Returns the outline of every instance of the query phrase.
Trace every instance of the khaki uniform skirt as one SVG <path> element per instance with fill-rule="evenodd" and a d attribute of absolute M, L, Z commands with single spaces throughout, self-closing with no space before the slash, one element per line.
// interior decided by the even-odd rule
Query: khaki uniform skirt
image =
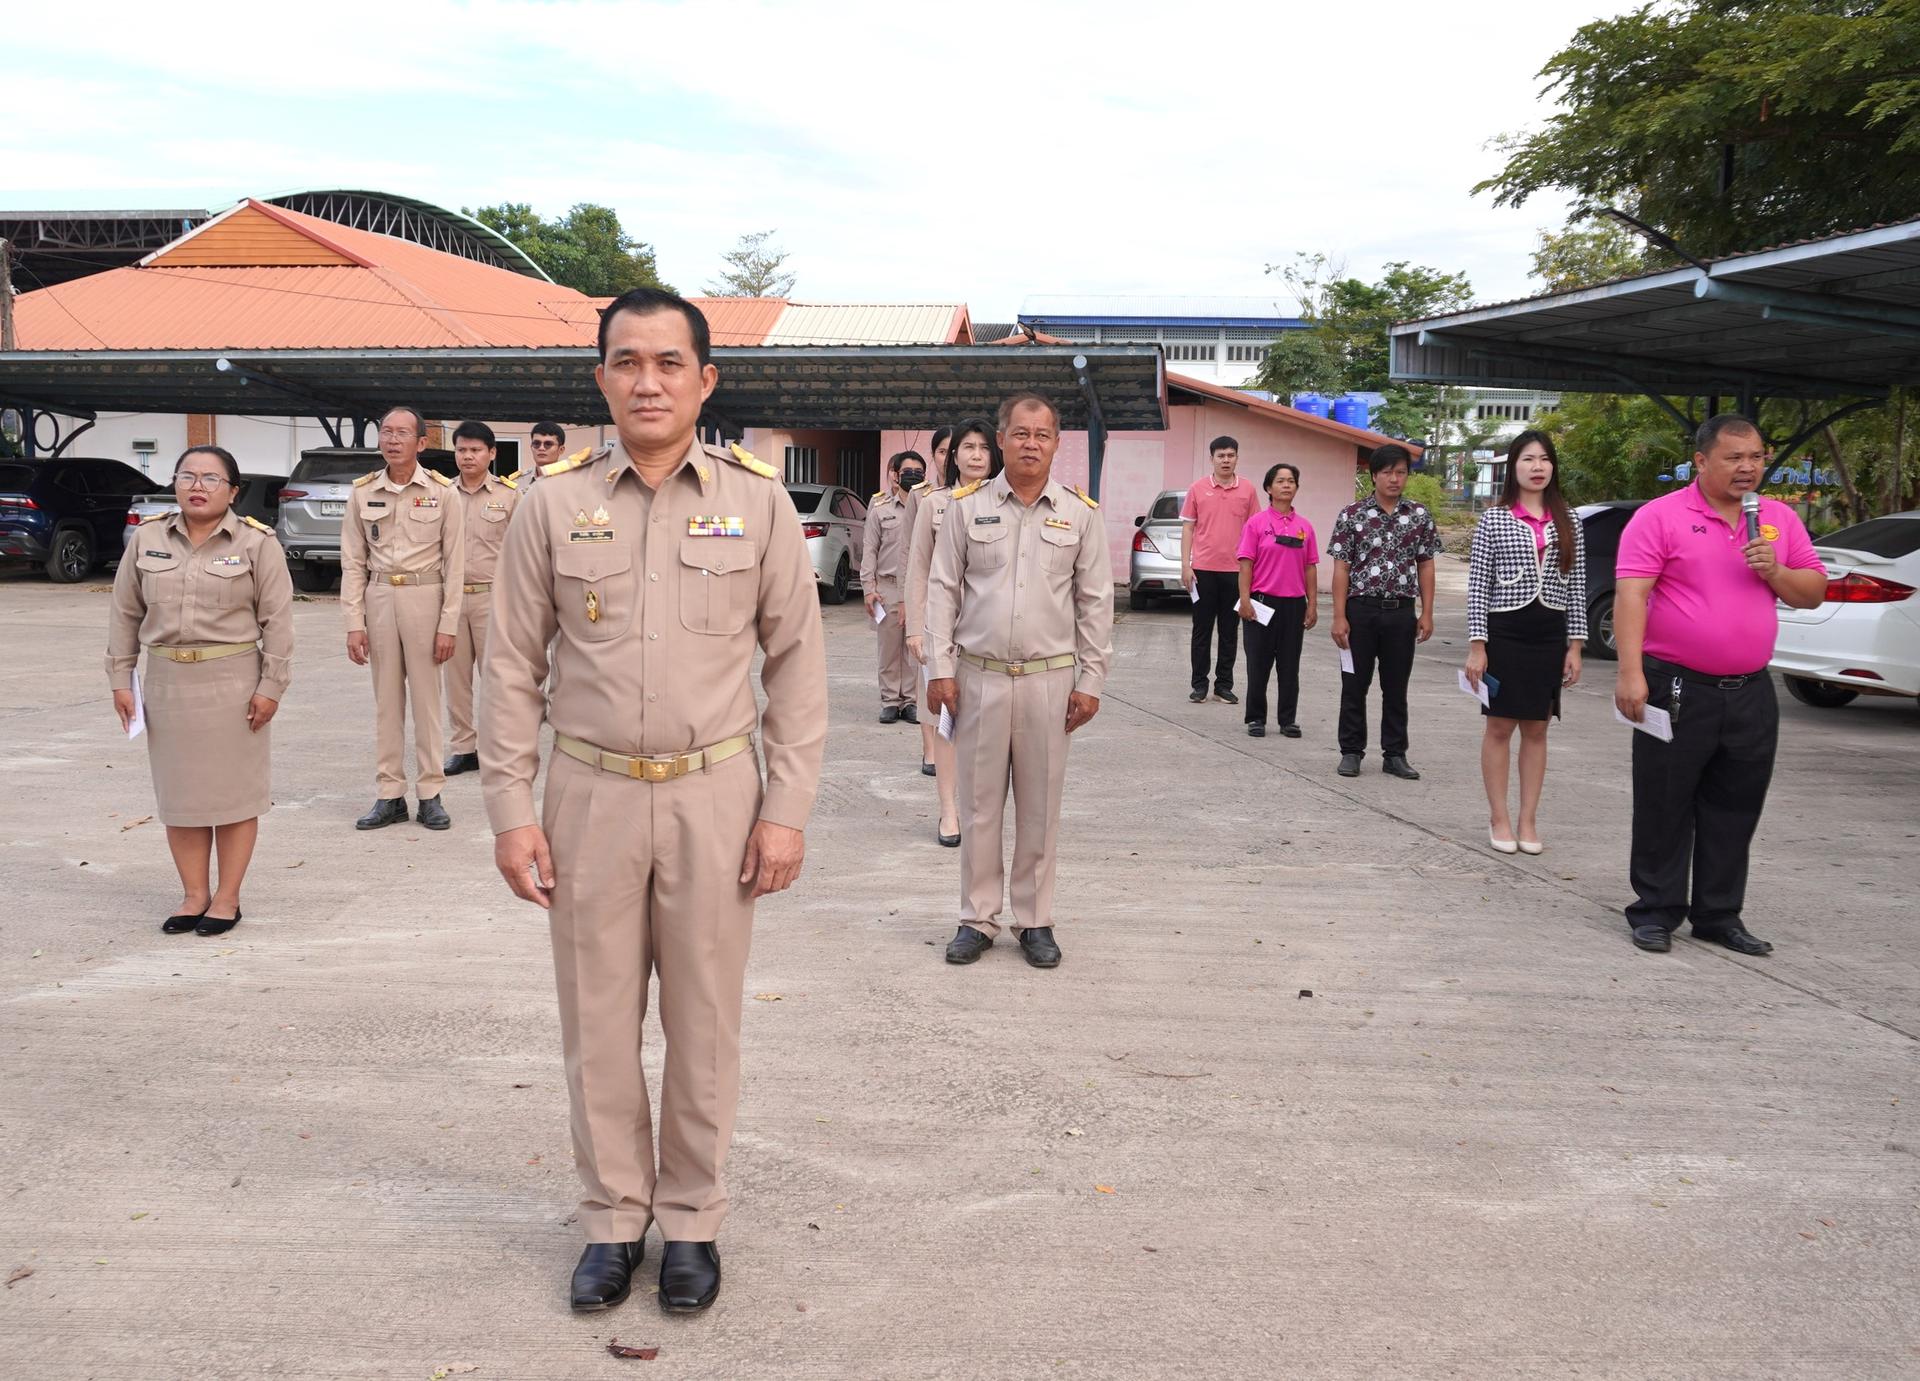
<path fill-rule="evenodd" d="M 160 820 L 167 826 L 202 827 L 231 824 L 264 815 L 271 809 L 270 724 L 256 733 L 247 725 L 247 710 L 260 678 L 261 658 L 257 651 L 199 663 L 180 663 L 150 654 L 145 660 L 142 687 L 150 765 Z"/>

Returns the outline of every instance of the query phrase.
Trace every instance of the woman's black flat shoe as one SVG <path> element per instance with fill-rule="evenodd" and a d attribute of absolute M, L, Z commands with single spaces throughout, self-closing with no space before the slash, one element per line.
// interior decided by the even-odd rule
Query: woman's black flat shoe
<path fill-rule="evenodd" d="M 923 761 L 921 765 L 921 774 L 927 776 L 933 776 L 937 775 L 937 770 L 934 763 Z"/>
<path fill-rule="evenodd" d="M 937 841 L 943 847 L 956 848 L 960 845 L 962 838 L 961 834 L 957 832 L 950 835 L 942 833 L 937 833 Z"/>
<path fill-rule="evenodd" d="M 204 910 L 197 914 L 179 914 L 168 917 L 163 923 L 162 928 L 163 932 L 169 934 L 179 934 L 195 930 L 206 914 Z"/>
<path fill-rule="evenodd" d="M 207 937 L 221 935 L 232 929 L 242 918 L 241 910 L 237 907 L 235 917 L 225 919 L 204 917 L 200 920 L 195 932 L 198 936 Z"/>

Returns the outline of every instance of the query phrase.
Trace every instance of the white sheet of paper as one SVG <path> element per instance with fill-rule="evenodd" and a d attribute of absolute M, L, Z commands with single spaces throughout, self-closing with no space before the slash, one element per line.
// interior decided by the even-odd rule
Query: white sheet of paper
<path fill-rule="evenodd" d="M 1340 668 L 1343 673 L 1353 674 L 1355 670 L 1351 648 L 1341 648 L 1340 653 Z"/>
<path fill-rule="evenodd" d="M 1664 742 L 1672 742 L 1673 734 L 1670 713 L 1665 709 L 1651 705 L 1643 705 L 1643 720 L 1639 723 L 1635 723 L 1624 715 L 1616 705 L 1614 709 L 1614 717 L 1617 721 Z"/>
<path fill-rule="evenodd" d="M 132 714 L 128 726 L 127 733 L 130 740 L 139 736 L 145 729 L 143 693 L 139 673 L 136 667 L 132 674 L 131 687 L 133 702 Z"/>
<path fill-rule="evenodd" d="M 1270 624 L 1274 615 L 1275 611 L 1272 607 L 1257 601 L 1253 601 L 1252 606 L 1256 622 L 1263 627 Z"/>
<path fill-rule="evenodd" d="M 884 603 L 876 601 L 873 612 L 873 620 L 876 625 L 884 624 L 887 616 L 887 611 Z"/>
<path fill-rule="evenodd" d="M 1197 576 L 1189 588 L 1190 603 L 1197 604 L 1200 598 L 1198 586 Z"/>
<path fill-rule="evenodd" d="M 941 738 L 951 741 L 953 736 L 953 719 L 950 711 L 943 705 L 940 710 L 937 728 L 938 733 Z"/>
<path fill-rule="evenodd" d="M 1464 669 L 1457 672 L 1459 688 L 1461 692 L 1475 699 L 1483 706 L 1490 708 L 1490 693 L 1483 679 L 1477 688 L 1469 679 Z"/>

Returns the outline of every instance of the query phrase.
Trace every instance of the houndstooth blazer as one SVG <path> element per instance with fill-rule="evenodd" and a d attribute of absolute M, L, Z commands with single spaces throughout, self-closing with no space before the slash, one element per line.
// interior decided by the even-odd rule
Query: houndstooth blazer
<path fill-rule="evenodd" d="M 1546 607 L 1567 613 L 1569 640 L 1583 640 L 1588 636 L 1584 533 L 1578 518 L 1573 521 L 1575 559 L 1571 572 L 1560 571 L 1556 525 L 1551 519 L 1545 529 L 1546 547 L 1538 551 L 1533 529 L 1504 506 L 1483 511 L 1473 539 L 1468 578 L 1468 639 L 1486 640 L 1489 613 L 1522 609 L 1537 597 Z"/>

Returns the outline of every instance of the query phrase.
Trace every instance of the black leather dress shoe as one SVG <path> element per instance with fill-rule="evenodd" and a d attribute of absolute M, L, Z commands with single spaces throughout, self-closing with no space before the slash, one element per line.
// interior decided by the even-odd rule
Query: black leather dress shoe
<path fill-rule="evenodd" d="M 370 810 L 355 821 L 355 828 L 362 831 L 382 828 L 392 824 L 405 822 L 410 818 L 408 805 L 404 798 L 378 799 Z"/>
<path fill-rule="evenodd" d="M 899 721 L 901 717 L 901 709 L 896 706 L 885 706 L 880 713 L 878 722 L 882 724 L 893 724 Z"/>
<path fill-rule="evenodd" d="M 1266 726 L 1262 723 L 1249 723 L 1246 727 L 1248 736 L 1258 738 L 1266 737 Z"/>
<path fill-rule="evenodd" d="M 671 1313 L 697 1313 L 711 1306 L 719 1293 L 721 1279 L 720 1258 L 714 1242 L 685 1242 L 667 1241 L 664 1245 L 659 1283 L 659 1299 L 662 1309 Z"/>
<path fill-rule="evenodd" d="M 478 770 L 479 765 L 477 752 L 473 753 L 458 753 L 450 755 L 445 761 L 443 767 L 444 774 L 449 777 Z"/>
<path fill-rule="evenodd" d="M 577 1312 L 593 1312 L 614 1306 L 624 1301 L 630 1294 L 632 1271 L 644 1258 L 644 1240 L 624 1243 L 591 1243 L 585 1247 L 573 1272 L 571 1284 L 571 1308 Z"/>
<path fill-rule="evenodd" d="M 1229 704 L 1239 704 L 1239 697 L 1230 689 L 1215 689 L 1214 698 L 1221 702 Z"/>
<path fill-rule="evenodd" d="M 1361 767 L 1362 755 L 1358 753 L 1342 753 L 1337 771 L 1339 776 L 1351 778 L 1358 777 Z"/>
<path fill-rule="evenodd" d="M 423 827 L 434 830 L 446 830 L 450 828 L 451 822 L 450 817 L 441 803 L 440 796 L 421 799 L 418 804 L 417 817 Z"/>
<path fill-rule="evenodd" d="M 937 767 L 932 762 L 923 761 L 921 765 L 921 774 L 927 776 L 937 776 Z"/>
<path fill-rule="evenodd" d="M 1189 698 L 1191 703 L 1204 703 L 1207 698 L 1207 692 L 1203 689 L 1198 689 L 1191 692 Z"/>
<path fill-rule="evenodd" d="M 943 833 L 938 831 L 936 826 L 936 835 L 937 841 L 942 847 L 957 848 L 962 840 L 962 834 L 957 831 L 952 834 Z"/>
<path fill-rule="evenodd" d="M 192 914 L 178 914 L 170 916 L 163 922 L 162 931 L 168 934 L 179 934 L 195 930 L 205 913 L 204 907 L 202 913 Z"/>
<path fill-rule="evenodd" d="M 1404 755 L 1394 754 L 1383 757 L 1382 772 L 1404 780 L 1415 781 L 1420 780 L 1420 773 L 1412 767 Z"/>
<path fill-rule="evenodd" d="M 1299 726 L 1293 723 L 1280 725 L 1279 731 L 1282 736 L 1292 739 L 1298 739 L 1302 737 L 1302 732 Z"/>
<path fill-rule="evenodd" d="M 1754 936 L 1736 923 L 1727 927 L 1703 932 L 1696 927 L 1693 932 L 1695 938 L 1721 945 L 1742 954 L 1758 957 L 1770 954 L 1773 948 L 1772 944 Z"/>
<path fill-rule="evenodd" d="M 224 934 L 238 924 L 242 918 L 241 908 L 236 907 L 235 915 L 230 918 L 215 918 L 208 916 L 202 916 L 194 932 L 199 936 L 208 937 Z"/>
<path fill-rule="evenodd" d="M 1649 952 L 1664 953 L 1671 951 L 1671 934 L 1665 927 L 1655 924 L 1632 927 L 1632 942 L 1636 947 Z"/>
<path fill-rule="evenodd" d="M 898 714 L 901 721 L 917 725 L 920 722 L 916 706 L 910 703 L 899 708 Z"/>
<path fill-rule="evenodd" d="M 993 945 L 993 939 L 978 929 L 963 924 L 957 927 L 955 936 L 950 940 L 945 952 L 946 962 L 953 964 L 969 964 L 975 961 Z"/>
<path fill-rule="evenodd" d="M 1037 968 L 1050 968 L 1058 966 L 1062 957 L 1061 950 L 1055 942 L 1050 927 L 1022 929 L 1018 934 L 1019 943 L 1028 964 Z"/>

